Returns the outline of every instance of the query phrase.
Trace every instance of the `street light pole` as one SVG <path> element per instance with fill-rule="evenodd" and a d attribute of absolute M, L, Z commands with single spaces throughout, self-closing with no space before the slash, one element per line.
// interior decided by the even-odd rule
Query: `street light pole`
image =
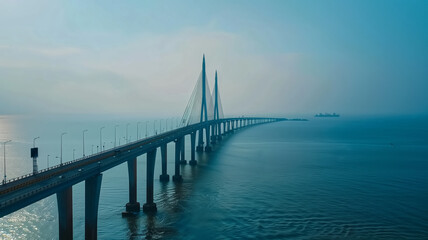
<path fill-rule="evenodd" d="M 101 145 L 102 147 L 102 130 L 106 127 L 101 127 L 100 130 L 100 145 L 99 145 L 102 152 Z"/>
<path fill-rule="evenodd" d="M 83 157 L 85 157 L 85 132 L 89 131 L 86 129 L 84 130 L 83 131 Z"/>
<path fill-rule="evenodd" d="M 139 124 L 141 124 L 141 122 L 137 122 L 137 140 L 139 140 L 140 139 L 139 134 Z"/>
<path fill-rule="evenodd" d="M 41 137 L 37 137 L 33 139 L 33 146 L 35 149 L 35 141 Z"/>
<path fill-rule="evenodd" d="M 11 140 L 10 140 L 3 142 L 4 150 L 4 175 L 3 184 L 7 183 L 6 182 L 6 152 L 5 147 L 7 143 L 11 142 Z"/>
<path fill-rule="evenodd" d="M 146 128 L 145 135 L 146 139 L 148 135 L 147 131 L 148 129 L 147 130 L 148 122 L 150 121 L 146 121 Z"/>
<path fill-rule="evenodd" d="M 157 134 L 156 129 L 156 121 L 158 120 L 154 120 L 154 126 L 153 131 L 154 135 Z"/>
<path fill-rule="evenodd" d="M 37 174 L 38 172 L 37 158 L 38 156 L 38 150 L 35 146 L 35 141 L 41 137 L 37 137 L 33 139 L 33 148 L 31 150 L 31 156 L 33 160 L 33 174 Z"/>
<path fill-rule="evenodd" d="M 131 123 L 127 123 L 126 126 L 126 141 L 124 142 L 128 143 L 129 142 L 128 135 L 128 127 L 130 124 Z"/>
<path fill-rule="evenodd" d="M 114 138 L 115 138 L 114 141 L 114 147 L 118 146 L 116 145 L 117 133 L 116 135 L 117 131 L 117 127 L 119 127 L 119 125 L 115 125 Z"/>
<path fill-rule="evenodd" d="M 63 146 L 63 140 L 62 140 L 64 135 L 68 133 L 65 132 L 61 134 L 61 145 L 60 160 L 60 165 L 63 165 L 63 161 L 62 156 L 63 156 L 62 152 Z"/>
<path fill-rule="evenodd" d="M 47 155 L 47 168 L 49 168 L 49 156 L 51 155 Z"/>

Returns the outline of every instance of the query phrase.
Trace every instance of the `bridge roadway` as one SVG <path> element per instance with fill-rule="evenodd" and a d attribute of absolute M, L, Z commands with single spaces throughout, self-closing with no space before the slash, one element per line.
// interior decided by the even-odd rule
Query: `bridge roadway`
<path fill-rule="evenodd" d="M 176 142 L 176 164 L 179 157 L 180 146 L 177 144 L 181 138 L 184 147 L 184 136 L 192 134 L 192 158 L 194 158 L 196 132 L 205 130 L 206 135 L 205 139 L 208 146 L 209 144 L 207 139 L 214 139 L 209 137 L 210 132 L 213 133 L 214 138 L 232 132 L 235 128 L 235 124 L 239 128 L 251 125 L 286 120 L 281 118 L 229 118 L 225 119 L 213 120 L 191 125 L 166 132 L 139 140 L 72 161 L 43 170 L 36 174 L 30 174 L 18 179 L 8 181 L 4 184 L 0 185 L 0 217 L 7 215 L 53 194 L 58 193 L 58 206 L 61 215 L 60 199 L 62 199 L 60 193 L 69 188 L 71 192 L 71 186 L 83 181 L 99 176 L 101 173 L 122 163 L 128 161 L 129 176 L 134 171 L 134 177 L 136 182 L 136 169 L 131 170 L 129 159 L 135 159 L 141 155 L 152 152 L 151 158 L 153 161 L 151 168 L 154 168 L 154 162 L 157 148 L 164 146 L 171 142 Z M 130 203 L 136 203 L 136 193 L 132 196 L 132 188 L 136 189 L 136 185 L 131 187 L 131 175 L 130 178 Z M 151 194 L 148 190 L 147 203 L 153 204 L 153 186 L 151 186 Z M 95 215 L 97 214 L 99 194 L 99 190 L 101 182 L 101 178 L 99 178 L 98 194 L 95 207 L 96 208 Z M 162 164 L 162 172 L 166 173 L 166 157 L 162 152 L 162 161 L 165 157 L 165 163 Z M 148 189 L 150 178 L 153 183 L 153 170 L 150 177 L 148 175 Z M 217 134 L 212 130 L 218 128 Z M 62 237 L 60 232 L 60 238 L 66 239 L 68 237 Z M 199 145 L 204 143 L 199 139 Z M 147 163 L 149 168 L 149 153 Z M 147 175 L 151 172 L 147 168 Z M 135 211 L 139 211 L 139 202 L 138 207 Z M 178 167 L 176 166 L 176 176 Z M 218 141 L 222 138 L 218 137 Z"/>

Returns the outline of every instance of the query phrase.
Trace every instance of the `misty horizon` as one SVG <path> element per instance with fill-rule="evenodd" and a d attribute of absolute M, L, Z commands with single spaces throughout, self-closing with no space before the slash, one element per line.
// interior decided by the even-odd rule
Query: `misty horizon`
<path fill-rule="evenodd" d="M 428 99 L 426 95 L 428 71 L 425 66 L 428 59 L 426 2 L 374 1 L 273 2 L 269 4 L 236 2 L 200 3 L 106 3 L 102 5 L 84 2 L 64 3 L 50 1 L 0 2 L 0 83 L 0 114 L 114 114 L 161 116 L 181 116 L 201 70 L 202 55 L 206 54 L 208 83 L 213 86 L 215 70 L 219 72 L 219 86 L 223 101 L 225 115 L 311 115 L 322 112 L 335 112 L 345 115 L 428 115 Z M 203 9 L 199 13 L 191 9 Z"/>

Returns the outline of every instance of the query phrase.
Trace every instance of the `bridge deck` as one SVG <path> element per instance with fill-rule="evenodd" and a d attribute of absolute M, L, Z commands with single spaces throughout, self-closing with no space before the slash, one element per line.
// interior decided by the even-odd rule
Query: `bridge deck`
<path fill-rule="evenodd" d="M 276 118 L 229 118 L 227 119 L 213 120 L 176 129 L 150 137 L 135 141 L 127 144 L 103 151 L 99 153 L 52 167 L 46 170 L 41 171 L 37 174 L 31 174 L 9 181 L 4 184 L 0 185 L 0 217 L 8 214 L 42 199 L 46 197 L 87 179 L 93 176 L 116 166 L 128 160 L 133 159 L 167 143 L 174 141 L 179 138 L 204 128 L 208 126 L 225 122 L 237 120 L 252 120 L 258 119 L 278 121 L 287 120 Z"/>

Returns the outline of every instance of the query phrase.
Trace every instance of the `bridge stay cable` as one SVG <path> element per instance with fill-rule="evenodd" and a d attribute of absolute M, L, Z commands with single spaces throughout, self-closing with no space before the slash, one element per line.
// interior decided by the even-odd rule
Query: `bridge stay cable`
<path fill-rule="evenodd" d="M 153 201 L 153 192 L 154 170 L 157 149 L 161 147 L 162 167 L 162 174 L 168 178 L 159 177 L 161 181 L 170 181 L 167 173 L 167 144 L 175 142 L 175 173 L 173 181 L 178 183 L 182 181 L 179 164 L 183 164 L 185 148 L 184 144 L 186 136 L 190 135 L 191 165 L 196 165 L 195 151 L 211 151 L 211 144 L 221 140 L 222 136 L 232 133 L 237 129 L 252 125 L 287 120 L 280 118 L 260 118 L 252 117 L 224 118 L 218 83 L 218 75 L 216 70 L 214 90 L 210 91 L 206 73 L 204 55 L 202 65 L 202 70 L 190 97 L 180 123 L 181 127 L 170 131 L 119 146 L 56 166 L 34 173 L 0 184 L 0 218 L 8 214 L 49 196 L 53 194 L 57 195 L 60 239 L 72 239 L 73 235 L 72 212 L 73 205 L 72 196 L 72 186 L 85 180 L 85 238 L 90 239 L 97 239 L 97 225 L 99 201 L 99 197 L 103 172 L 127 161 L 128 167 L 129 189 L 129 201 L 126 205 L 124 216 L 133 215 L 140 211 L 140 205 L 137 201 L 137 157 L 147 153 L 146 170 L 146 202 L 143 206 L 143 212 L 154 212 L 158 209 Z M 198 132 L 199 138 L 198 146 L 196 147 L 196 138 Z"/>

